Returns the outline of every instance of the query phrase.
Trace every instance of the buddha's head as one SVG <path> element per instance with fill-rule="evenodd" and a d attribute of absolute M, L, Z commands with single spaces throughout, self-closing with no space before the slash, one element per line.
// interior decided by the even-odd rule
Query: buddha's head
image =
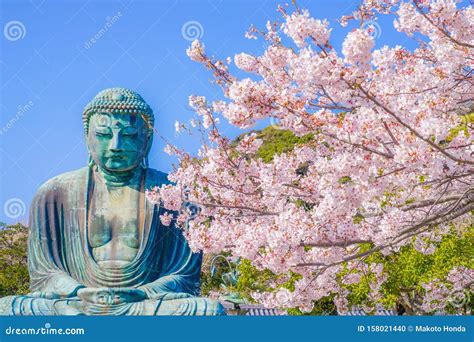
<path fill-rule="evenodd" d="M 154 118 L 152 110 L 139 94 L 126 88 L 111 88 L 100 91 L 85 108 L 83 114 L 84 127 L 90 160 L 101 168 L 110 172 L 126 172 L 134 169 L 141 164 L 146 167 L 146 161 L 152 143 Z"/>

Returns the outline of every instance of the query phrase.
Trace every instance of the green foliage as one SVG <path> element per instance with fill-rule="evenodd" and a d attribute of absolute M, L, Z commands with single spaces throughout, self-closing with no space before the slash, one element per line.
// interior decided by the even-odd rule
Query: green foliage
<path fill-rule="evenodd" d="M 444 236 L 440 243 L 436 243 L 437 247 L 433 254 L 427 255 L 419 252 L 412 246 L 405 246 L 397 253 L 383 258 L 384 268 L 388 274 L 388 278 L 383 287 L 384 296 L 382 303 L 387 306 L 394 306 L 398 301 L 407 309 L 411 309 L 409 303 L 401 303 L 400 302 L 402 297 L 407 297 L 414 300 L 423 296 L 424 291 L 421 285 L 437 279 L 444 280 L 451 269 L 457 266 L 463 266 L 469 268 L 474 268 L 474 234 L 473 225 L 467 227 L 466 231 L 460 234 L 453 232 L 449 235 Z M 447 307 L 447 311 L 453 313 L 452 308 Z M 473 306 L 472 301 L 466 305 Z"/>
<path fill-rule="evenodd" d="M 218 258 L 215 262 L 215 272 L 213 276 L 211 273 L 211 262 L 214 256 L 215 255 L 205 255 L 204 257 L 203 264 L 200 281 L 201 281 L 201 295 L 205 296 L 209 296 L 211 293 L 211 291 L 217 291 L 223 289 L 223 278 L 225 274 L 229 272 L 229 265 L 222 258 Z M 224 258 L 230 255 L 223 253 Z"/>
<path fill-rule="evenodd" d="M 304 316 L 317 315 L 336 315 L 337 311 L 334 302 L 334 294 L 323 298 L 320 300 L 313 302 L 314 306 L 312 311 L 308 313 L 304 313 L 297 308 L 291 308 L 286 311 L 290 315 L 299 316 L 306 315 Z"/>
<path fill-rule="evenodd" d="M 462 132 L 466 137 L 469 137 L 468 125 L 472 125 L 474 122 L 474 113 L 470 113 L 465 115 L 461 115 L 461 123 L 455 127 L 450 130 L 448 135 L 445 140 L 447 144 L 448 143 L 450 142 Z"/>
<path fill-rule="evenodd" d="M 474 235 L 473 226 L 469 226 L 463 233 L 454 232 L 444 236 L 440 242 L 436 243 L 436 248 L 433 254 L 424 254 L 415 249 L 412 243 L 401 248 L 398 252 L 385 256 L 378 252 L 367 257 L 364 261 L 368 266 L 373 263 L 382 264 L 385 272 L 388 276 L 382 287 L 382 296 L 377 302 L 384 306 L 393 308 L 402 306 L 410 314 L 416 313 L 415 305 L 420 303 L 425 291 L 421 285 L 437 280 L 444 280 L 451 269 L 457 266 L 462 266 L 470 268 L 474 268 Z M 363 305 L 372 306 L 377 303 L 370 300 L 368 296 L 370 291 L 370 283 L 376 281 L 374 274 L 370 272 L 370 265 L 369 270 L 358 283 L 344 286 L 350 291 L 348 298 L 350 305 Z M 372 248 L 371 244 L 365 244 L 361 246 L 360 253 Z M 348 273 L 347 269 L 339 274 L 340 279 Z M 452 306 L 446 308 L 448 313 L 454 313 Z M 473 301 L 466 303 L 472 309 Z"/>
<path fill-rule="evenodd" d="M 201 283 L 201 292 L 200 292 L 202 296 L 209 296 L 211 293 L 211 291 L 216 291 L 220 289 L 222 281 L 221 278 L 223 272 L 219 271 L 218 273 L 213 276 L 211 274 L 209 270 L 205 269 L 203 269 L 201 273 L 200 281 Z"/>
<path fill-rule="evenodd" d="M 337 181 L 341 184 L 345 184 L 351 182 L 352 180 L 350 176 L 344 176 L 342 177 Z"/>
<path fill-rule="evenodd" d="M 466 114 L 461 116 L 461 123 L 455 127 L 451 129 L 448 135 L 445 139 L 445 142 L 448 143 L 450 142 L 462 132 L 466 137 L 469 137 L 468 125 L 473 124 L 474 124 L 474 112 L 472 113 Z"/>
<path fill-rule="evenodd" d="M 274 290 L 267 284 L 271 281 L 277 279 L 277 275 L 267 269 L 263 270 L 259 270 L 251 264 L 249 260 L 243 259 L 238 266 L 239 276 L 238 282 L 235 290 L 245 299 L 252 303 L 253 300 L 250 293 L 257 292 L 264 292 Z"/>
<path fill-rule="evenodd" d="M 312 134 L 308 134 L 301 137 L 297 136 L 289 130 L 283 130 L 270 126 L 260 131 L 256 131 L 257 138 L 262 140 L 263 144 L 256 153 L 256 157 L 261 159 L 267 163 L 272 161 L 275 155 L 279 155 L 293 150 L 295 146 L 306 143 L 313 140 L 314 136 Z M 236 138 L 235 143 L 239 142 L 247 133 Z"/>
<path fill-rule="evenodd" d="M 29 283 L 29 277 L 27 265 L 27 242 L 28 228 L 22 225 L 22 224 L 10 225 L 1 224 L 0 231 L 0 298 L 9 295 L 16 295 L 28 293 Z"/>

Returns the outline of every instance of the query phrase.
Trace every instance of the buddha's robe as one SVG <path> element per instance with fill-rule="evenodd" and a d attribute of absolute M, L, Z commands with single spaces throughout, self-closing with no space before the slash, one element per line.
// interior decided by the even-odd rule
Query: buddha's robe
<path fill-rule="evenodd" d="M 225 314 L 223 307 L 216 301 L 204 298 L 194 297 L 167 300 L 165 294 L 169 292 L 187 293 L 191 296 L 198 295 L 200 271 L 202 258 L 200 254 L 192 253 L 180 230 L 173 226 L 162 226 L 159 216 L 165 212 L 164 208 L 145 199 L 144 209 L 143 237 L 136 257 L 128 264 L 112 268 L 101 268 L 95 261 L 92 255 L 87 236 L 85 219 L 91 180 L 89 168 L 83 168 L 78 170 L 60 175 L 50 180 L 39 189 L 31 205 L 28 256 L 31 294 L 23 296 L 11 296 L 0 299 L 0 315 L 58 315 L 81 314 L 134 315 L 216 315 Z M 77 296 L 77 290 L 82 287 L 107 288 L 132 287 L 142 289 L 147 294 L 147 298 L 141 301 L 109 305 L 88 303 Z M 146 169 L 145 185 L 147 189 L 169 182 L 165 174 L 152 169 Z"/>

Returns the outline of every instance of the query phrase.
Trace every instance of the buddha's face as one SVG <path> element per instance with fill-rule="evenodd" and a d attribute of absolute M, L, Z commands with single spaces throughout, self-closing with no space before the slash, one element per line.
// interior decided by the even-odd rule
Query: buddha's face
<path fill-rule="evenodd" d="M 125 114 L 97 113 L 91 116 L 89 123 L 89 129 L 87 139 L 87 144 L 92 157 L 96 164 L 109 171 L 113 171 L 120 172 L 132 170 L 138 166 L 147 153 L 148 137 L 147 125 L 141 116 Z"/>

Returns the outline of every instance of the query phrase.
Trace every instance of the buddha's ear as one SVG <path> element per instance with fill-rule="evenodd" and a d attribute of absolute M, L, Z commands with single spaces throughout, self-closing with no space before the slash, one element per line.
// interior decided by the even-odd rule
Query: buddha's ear
<path fill-rule="evenodd" d="M 88 157 L 88 166 L 91 167 L 95 164 L 94 160 L 93 160 L 91 152 L 89 147 L 89 143 L 87 138 L 87 134 L 85 138 L 86 142 L 86 146 Z"/>
<path fill-rule="evenodd" d="M 91 155 L 89 144 L 88 137 L 89 136 L 85 135 L 86 148 L 88 155 Z"/>
<path fill-rule="evenodd" d="M 91 167 L 95 164 L 95 161 L 93 160 L 90 148 L 89 141 L 89 129 L 87 133 L 88 134 L 84 134 L 86 148 L 88 156 L 88 166 Z"/>
<path fill-rule="evenodd" d="M 145 170 L 146 169 L 149 167 L 148 162 L 148 156 L 151 149 L 153 138 L 153 134 L 149 134 L 148 136 L 147 134 L 147 143 L 146 147 L 145 154 L 143 157 L 142 166 Z"/>
<path fill-rule="evenodd" d="M 150 133 L 148 136 L 147 140 L 146 153 L 145 157 L 148 157 L 148 155 L 151 149 L 153 141 L 153 133 Z"/>
<path fill-rule="evenodd" d="M 91 154 L 87 155 L 89 156 L 88 159 L 88 167 L 91 167 L 95 165 L 95 161 L 93 159 Z"/>
<path fill-rule="evenodd" d="M 88 155 L 91 155 L 90 150 L 88 138 L 88 132 L 87 135 L 84 131 L 84 136 L 86 148 Z"/>

